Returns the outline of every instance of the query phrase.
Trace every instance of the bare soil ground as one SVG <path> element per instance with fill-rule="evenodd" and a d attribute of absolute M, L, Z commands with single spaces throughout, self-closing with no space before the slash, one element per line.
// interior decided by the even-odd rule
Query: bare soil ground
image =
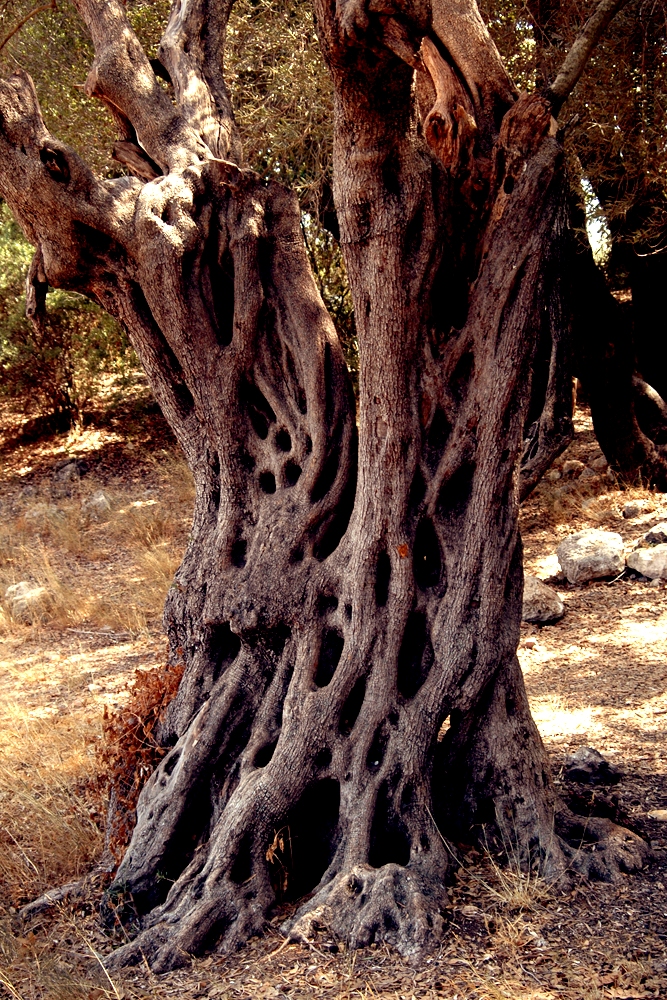
<path fill-rule="evenodd" d="M 450 933 L 440 952 L 416 969 L 382 947 L 356 953 L 286 945 L 276 929 L 283 916 L 277 913 L 266 935 L 229 959 L 209 956 L 165 977 L 140 968 L 121 980 L 107 978 L 100 960 L 118 940 L 99 925 L 95 892 L 66 901 L 27 924 L 17 922 L 17 908 L 50 888 L 82 877 L 102 851 L 104 803 L 96 790 L 103 711 L 123 703 L 135 673 L 163 663 L 166 646 L 159 627 L 161 606 L 187 536 L 192 495 L 190 478 L 159 416 L 137 409 L 77 432 L 33 441 L 17 436 L 13 417 L 0 413 L 0 993 L 18 1000 L 56 998 L 333 998 L 531 1000 L 667 997 L 667 824 L 647 815 L 667 806 L 667 599 L 665 588 L 631 576 L 576 587 L 554 582 L 568 609 L 563 620 L 553 626 L 523 626 L 520 655 L 535 716 L 564 790 L 563 763 L 569 752 L 584 744 L 594 747 L 625 772 L 619 785 L 595 794 L 601 807 L 651 838 L 656 860 L 649 868 L 614 885 L 579 883 L 566 887 L 523 876 L 512 862 L 501 868 L 489 852 L 469 849 L 450 898 Z M 628 544 L 667 516 L 667 496 L 640 489 L 623 490 L 603 472 L 595 477 L 547 479 L 526 503 L 522 515 L 526 570 L 548 580 L 558 571 L 555 548 L 561 538 L 586 526 L 618 531 Z M 24 579 L 45 589 L 32 623 L 15 621 L 2 599 L 7 587 Z M 574 457 L 589 466 L 600 456 L 586 411 L 578 411 L 576 440 L 556 466 Z M 112 510 L 99 521 L 86 520 L 80 504 L 101 488 L 109 498 Z M 68 457 L 80 459 L 83 476 L 63 488 L 53 470 Z M 626 520 L 620 513 L 629 499 L 645 502 L 640 516 Z M 590 805 L 591 792 L 582 791 L 582 806 Z"/>

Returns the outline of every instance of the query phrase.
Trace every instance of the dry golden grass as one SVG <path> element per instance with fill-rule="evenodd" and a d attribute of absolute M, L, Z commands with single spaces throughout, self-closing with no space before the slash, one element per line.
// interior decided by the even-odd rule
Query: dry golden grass
<path fill-rule="evenodd" d="M 81 505 L 100 485 L 92 481 L 75 490 L 73 496 L 63 499 L 50 499 L 46 488 L 20 504 L 18 511 L 0 526 L 0 630 L 7 636 L 23 634 L 30 628 L 50 627 L 107 626 L 133 635 L 157 625 L 166 594 L 181 557 L 193 486 L 183 474 L 183 463 L 172 462 L 162 474 L 167 487 L 174 483 L 168 501 L 151 498 L 139 500 L 119 487 L 104 489 L 112 510 L 101 521 L 90 521 Z M 2 598 L 9 586 L 24 580 L 44 589 L 43 597 L 32 613 L 30 622 L 12 616 L 10 603 Z"/>

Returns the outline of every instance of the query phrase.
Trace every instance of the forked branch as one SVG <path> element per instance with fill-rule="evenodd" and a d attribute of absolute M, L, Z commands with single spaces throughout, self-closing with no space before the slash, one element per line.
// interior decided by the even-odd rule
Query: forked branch
<path fill-rule="evenodd" d="M 111 104 L 131 123 L 140 145 L 165 173 L 211 157 L 211 152 L 197 132 L 173 105 L 168 95 L 159 83 L 151 64 L 129 22 L 124 4 L 119 0 L 75 0 L 76 7 L 90 32 L 95 50 L 95 58 L 85 86 L 86 93 Z"/>

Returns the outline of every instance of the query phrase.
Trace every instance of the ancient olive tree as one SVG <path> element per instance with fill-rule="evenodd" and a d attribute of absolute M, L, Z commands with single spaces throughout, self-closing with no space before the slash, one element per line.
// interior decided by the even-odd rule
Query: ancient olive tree
<path fill-rule="evenodd" d="M 526 489 L 548 464 L 566 434 L 557 360 L 567 322 L 560 263 L 567 237 L 562 151 L 553 114 L 579 75 L 596 34 L 588 25 L 549 92 L 518 96 L 472 0 L 419 0 L 390 7 L 356 0 L 314 0 L 319 38 L 335 91 L 334 194 L 356 316 L 360 354 L 358 415 L 339 343 L 310 273 L 296 200 L 286 189 L 244 168 L 221 65 L 230 0 L 175 0 L 156 61 L 147 60 L 118 0 L 75 0 L 93 38 L 95 57 L 85 88 L 108 106 L 122 133 L 115 152 L 133 175 L 102 181 L 45 129 L 31 79 L 20 71 L 0 85 L 0 188 L 36 249 L 28 280 L 29 313 L 40 323 L 47 284 L 82 291 L 123 322 L 194 473 L 196 497 L 191 539 L 164 609 L 173 658 L 186 668 L 159 735 L 168 752 L 141 793 L 133 837 L 111 890 L 130 892 L 142 919 L 136 938 L 111 956 L 118 965 L 142 958 L 163 970 L 206 948 L 229 949 L 260 930 L 276 899 L 303 900 L 284 930 L 306 939 L 322 928 L 356 946 L 381 938 L 414 955 L 445 934 L 445 884 L 456 863 L 448 838 L 458 842 L 480 823 L 494 827 L 526 861 L 556 875 L 570 864 L 603 877 L 642 865 L 647 853 L 642 840 L 604 820 L 581 820 L 556 802 L 547 759 L 529 711 L 517 656 L 522 587 L 522 556 L 517 521 L 522 454 Z M 531 367 L 536 343 L 547 336 L 553 347 L 539 414 L 531 416 Z"/>

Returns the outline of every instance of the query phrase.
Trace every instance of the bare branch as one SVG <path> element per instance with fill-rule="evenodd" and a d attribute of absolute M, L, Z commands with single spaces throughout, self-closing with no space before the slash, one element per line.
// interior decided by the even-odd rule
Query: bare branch
<path fill-rule="evenodd" d="M 585 24 L 569 51 L 554 81 L 548 89 L 546 95 L 549 99 L 556 115 L 569 96 L 582 74 L 590 56 L 614 16 L 627 4 L 628 0 L 601 0 L 595 11 Z"/>

